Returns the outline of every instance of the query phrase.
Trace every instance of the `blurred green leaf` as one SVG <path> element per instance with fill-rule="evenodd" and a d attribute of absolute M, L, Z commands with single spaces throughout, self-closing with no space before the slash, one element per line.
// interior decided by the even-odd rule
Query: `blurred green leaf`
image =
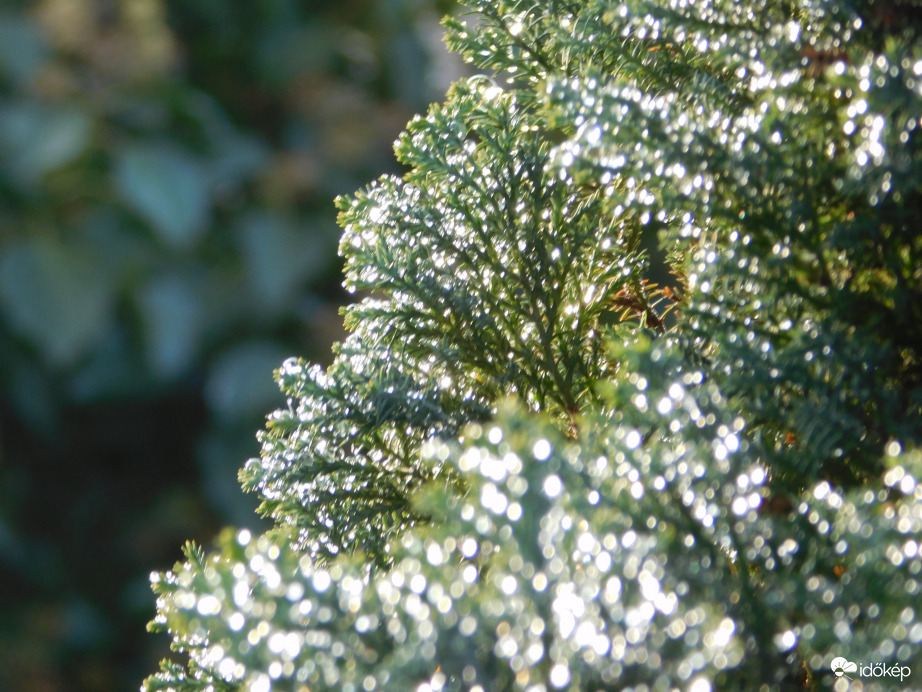
<path fill-rule="evenodd" d="M 33 362 L 16 354 L 6 354 L 3 365 L 6 378 L 5 384 L 6 394 L 30 430 L 53 430 L 58 422 L 58 412 L 56 406 L 55 395 L 46 372 L 36 367 Z M 30 551 L 35 547 L 30 546 Z"/>
<path fill-rule="evenodd" d="M 109 284 L 101 273 L 95 270 L 94 263 L 76 248 L 68 247 L 50 238 L 37 238 L 27 240 L 0 255 L 0 309 L 16 331 L 33 342 L 50 361 L 58 365 L 69 365 L 98 342 L 111 317 L 112 297 Z"/>
<path fill-rule="evenodd" d="M 53 109 L 32 102 L 24 101 L 0 105 L 0 151 L 8 157 L 12 175 L 21 183 L 30 184 L 46 173 L 70 162 L 78 156 L 87 146 L 91 130 L 91 121 L 80 109 L 72 107 Z"/>
<path fill-rule="evenodd" d="M 125 218 L 112 208 L 94 207 L 86 214 L 75 241 L 90 249 L 98 271 L 106 272 L 118 286 L 135 286 L 139 277 L 145 275 L 155 261 L 158 253 L 154 240 L 134 225 L 127 223 Z"/>
<path fill-rule="evenodd" d="M 314 73 L 322 70 L 330 59 L 336 35 L 331 31 L 332 27 L 316 24 L 304 24 L 300 26 L 287 24 L 279 24 L 263 38 L 257 50 L 257 64 L 266 83 L 282 86 L 303 73 Z"/>
<path fill-rule="evenodd" d="M 5 14 L 0 17 L 0 74 L 8 74 L 13 81 L 23 85 L 29 83 L 46 60 L 48 55 L 48 48 L 43 37 L 35 25 L 21 17 Z"/>
<path fill-rule="evenodd" d="M 122 196 L 151 226 L 166 245 L 181 248 L 191 247 L 207 228 L 209 211 L 209 194 L 200 165 L 188 154 L 177 148 L 166 145 L 147 144 L 127 148 L 118 155 L 115 168 L 116 182 Z"/>
<path fill-rule="evenodd" d="M 144 368 L 135 346 L 123 327 L 117 326 L 106 331 L 102 340 L 88 355 L 74 374 L 71 380 L 69 390 L 74 400 L 80 402 L 97 401 L 113 397 L 136 397 L 154 386 L 154 377 Z"/>
<path fill-rule="evenodd" d="M 202 303 L 198 292 L 190 280 L 180 276 L 168 275 L 153 280 L 140 292 L 139 301 L 143 324 L 147 359 L 152 369 L 162 377 L 176 376 L 186 369 L 198 351 L 200 341 L 204 328 Z"/>
<path fill-rule="evenodd" d="M 308 233 L 303 229 L 297 230 L 280 218 L 264 213 L 254 212 L 241 219 L 238 234 L 242 257 L 246 260 L 247 275 L 254 294 L 266 307 L 277 311 L 285 309 L 301 284 L 326 267 L 328 252 L 323 236 Z"/>
<path fill-rule="evenodd" d="M 268 147 L 256 137 L 240 131 L 231 121 L 228 115 L 214 98 L 205 93 L 190 91 L 181 102 L 181 111 L 184 116 L 194 121 L 210 154 L 202 163 L 207 184 L 212 190 L 223 191 L 229 186 L 235 185 L 255 174 L 268 158 Z"/>
<path fill-rule="evenodd" d="M 219 142 L 219 147 L 210 160 L 207 172 L 210 184 L 217 189 L 237 184 L 248 177 L 253 175 L 264 163 L 267 157 L 267 150 L 257 139 L 241 135 L 235 132 L 229 132 L 227 136 Z"/>
<path fill-rule="evenodd" d="M 231 423 L 262 415 L 267 411 L 279 406 L 284 401 L 278 387 L 271 376 L 272 372 L 284 358 L 286 354 L 278 345 L 264 341 L 253 341 L 236 346 L 218 358 L 211 370 L 206 388 L 206 397 L 210 408 L 222 421 Z"/>

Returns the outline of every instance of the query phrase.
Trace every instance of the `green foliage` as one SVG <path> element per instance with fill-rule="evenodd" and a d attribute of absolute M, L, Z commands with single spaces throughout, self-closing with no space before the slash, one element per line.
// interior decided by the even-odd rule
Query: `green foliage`
<path fill-rule="evenodd" d="M 245 486 L 262 490 L 264 510 L 276 519 L 304 528 L 303 541 L 330 554 L 359 547 L 382 562 L 393 531 L 416 519 L 407 505 L 409 491 L 439 473 L 417 459 L 418 444 L 434 435 L 452 436 L 462 422 L 487 417 L 491 400 L 516 392 L 536 410 L 551 410 L 566 421 L 597 400 L 592 389 L 608 368 L 599 329 L 614 294 L 636 284 L 641 255 L 616 249 L 636 245 L 636 227 L 614 237 L 598 231 L 607 214 L 601 195 L 581 195 L 548 170 L 550 148 L 536 131 L 537 120 L 492 85 L 476 82 L 454 86 L 446 106 L 434 106 L 428 118 L 415 120 L 397 146 L 399 160 L 413 167 L 403 180 L 385 177 L 353 200 L 340 200 L 347 289 L 372 294 L 345 312 L 353 336 L 338 348 L 338 359 L 327 372 L 291 361 L 279 372 L 283 389 L 299 406 L 274 415 L 263 438 L 263 458 L 248 465 L 243 475 Z M 433 130 L 441 135 L 436 149 L 431 142 Z M 399 218 L 400 235 L 388 231 Z M 376 501 L 368 508 L 372 488 Z"/>
<path fill-rule="evenodd" d="M 6 382 L 13 408 L 25 411 L 47 388 L 44 419 L 24 415 L 32 426 L 53 425 L 57 406 L 123 397 L 143 398 L 153 386 L 168 387 L 202 369 L 207 379 L 210 354 L 225 355 L 254 332 L 280 343 L 273 361 L 302 340 L 291 338 L 293 322 L 318 319 L 312 306 L 324 307 L 336 241 L 329 197 L 354 187 L 388 162 L 388 143 L 395 130 L 393 93 L 411 90 L 376 73 L 376 59 L 395 50 L 419 50 L 422 38 L 406 32 L 425 7 L 380 10 L 390 29 L 365 36 L 358 27 L 347 27 L 331 12 L 297 10 L 296 3 L 167 3 L 160 0 L 137 0 L 117 8 L 96 0 L 44 0 L 32 11 L 0 14 L 0 182 L 3 276 L 0 303 L 2 353 L 10 371 L 39 371 L 43 379 L 62 381 L 23 394 Z M 249 54 L 252 44 L 268 46 L 282 33 L 291 44 L 284 67 Z M 313 62 L 288 34 L 309 31 L 326 36 L 322 60 Z M 330 49 L 330 41 L 351 33 L 356 42 L 367 41 L 362 58 Z M 235 95 L 223 94 L 227 82 L 222 59 L 236 52 Z M 136 375 L 110 378 L 94 357 L 104 351 L 110 370 Z M 343 115 L 359 109 L 375 116 L 360 124 Z M 411 78 L 425 85 L 425 63 L 420 60 Z M 424 86 L 418 86 L 409 105 L 425 103 Z M 367 153 L 360 166 L 353 158 L 356 144 Z M 344 78 L 361 65 L 365 80 Z M 255 104 L 254 92 L 267 113 L 247 111 Z M 308 230 L 294 232 L 295 219 Z M 207 39 L 189 36 L 199 30 Z"/>
<path fill-rule="evenodd" d="M 813 3 L 594 2 L 470 2 L 482 18 L 471 26 L 449 19 L 449 44 L 494 77 L 461 81 L 396 143 L 397 157 L 411 168 L 402 178 L 386 176 L 340 205 L 347 288 L 365 296 L 346 312 L 351 333 L 328 370 L 292 359 L 278 373 L 291 405 L 273 415 L 261 438 L 264 452 L 241 472 L 245 487 L 258 490 L 278 529 L 260 537 L 226 534 L 212 554 L 196 553 L 154 582 L 160 611 L 152 626 L 172 632 L 176 649 L 189 655 L 189 671 L 167 662 L 148 689 L 315 689 L 358 690 L 845 689 L 830 667 L 836 656 L 922 671 L 922 623 L 919 619 L 922 441 L 922 241 L 914 223 L 920 211 L 919 114 L 922 110 L 922 52 L 915 15 L 907 10 L 899 27 L 871 7 Z M 863 681 L 866 689 L 913 688 L 911 678 Z"/>
<path fill-rule="evenodd" d="M 191 675 L 202 674 L 196 690 L 216 681 L 244 681 L 253 689 L 273 689 L 414 689 L 426 684 L 435 689 L 526 689 L 536 684 L 577 689 L 611 689 L 644 683 L 656 689 L 708 680 L 721 689 L 755 689 L 806 662 L 817 673 L 842 648 L 842 604 L 873 609 L 867 623 L 847 626 L 850 650 L 875 651 L 893 641 L 893 625 L 900 622 L 906 639 L 917 593 L 906 589 L 914 571 L 903 556 L 907 539 L 922 529 L 914 495 L 899 498 L 891 511 L 907 519 L 898 530 L 889 514 L 867 514 L 865 490 L 839 494 L 823 483 L 806 495 L 794 518 L 751 511 L 767 494 L 765 471 L 748 457 L 741 419 L 721 421 L 717 386 L 695 385 L 696 376 L 681 378 L 689 387 L 677 387 L 670 366 L 682 361 L 646 344 L 635 350 L 637 364 L 614 399 L 627 402 L 640 391 L 638 370 L 654 376 L 641 391 L 675 402 L 669 419 L 690 429 L 681 449 L 672 441 L 641 447 L 639 431 L 616 414 L 597 421 L 605 436 L 575 445 L 518 410 L 506 411 L 494 424 L 468 426 L 460 444 L 427 443 L 420 456 L 433 464 L 442 459 L 468 482 L 465 496 L 433 487 L 416 500 L 435 520 L 395 540 L 393 568 L 370 578 L 355 556 L 322 567 L 291 547 L 284 534 L 254 538 L 248 531 L 222 537 L 217 554 L 195 556 L 155 583 L 163 615 L 154 623 L 178 634 L 177 649 L 191 654 Z M 922 454 L 891 457 L 890 485 L 922 470 Z M 168 671 L 149 689 L 181 689 Z M 839 572 L 845 552 L 862 558 L 847 562 L 847 578 Z M 797 640 L 799 663 L 785 659 Z M 700 460 L 719 458 L 706 473 Z"/>
<path fill-rule="evenodd" d="M 145 636 L 142 625 L 150 616 L 147 582 L 150 566 L 175 560 L 177 542 L 188 536 L 210 536 L 223 522 L 256 526 L 255 500 L 240 493 L 234 475 L 240 456 L 259 452 L 254 438 L 268 411 L 285 403 L 270 374 L 287 355 L 299 353 L 328 362 L 330 344 L 344 333 L 337 308 L 342 301 L 333 197 L 356 188 L 384 170 L 396 170 L 390 146 L 406 119 L 444 91 L 437 19 L 452 3 L 423 0 L 304 2 L 296 0 L 5 0 L 0 9 L 0 376 L 0 689 L 105 692 L 128 689 L 163 655 L 167 642 Z"/>

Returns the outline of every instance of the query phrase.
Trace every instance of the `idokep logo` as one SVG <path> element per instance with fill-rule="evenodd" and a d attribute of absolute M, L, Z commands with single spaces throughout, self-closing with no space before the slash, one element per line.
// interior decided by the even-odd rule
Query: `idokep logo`
<path fill-rule="evenodd" d="M 847 677 L 851 679 L 852 675 L 857 673 L 857 664 L 849 661 L 843 657 L 835 657 L 831 663 L 831 669 L 837 677 Z"/>
<path fill-rule="evenodd" d="M 831 669 L 836 676 L 851 679 L 855 677 L 870 678 L 887 678 L 902 681 L 912 673 L 910 667 L 897 664 L 890 665 L 881 662 L 869 664 L 861 664 L 850 661 L 843 657 L 835 657 L 830 664 Z"/>

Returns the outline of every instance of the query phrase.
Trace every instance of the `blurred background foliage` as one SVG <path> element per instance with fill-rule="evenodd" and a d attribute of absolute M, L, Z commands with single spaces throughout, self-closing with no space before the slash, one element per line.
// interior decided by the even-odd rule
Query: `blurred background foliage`
<path fill-rule="evenodd" d="M 131 690 L 166 652 L 168 641 L 147 636 L 144 626 L 153 614 L 148 582 L 150 566 L 173 564 L 184 539 L 209 540 L 221 525 L 255 526 L 254 499 L 239 492 L 235 470 L 258 449 L 254 436 L 266 414 L 282 402 L 271 374 L 289 354 L 326 362 L 342 327 L 337 308 L 342 299 L 333 198 L 395 167 L 391 144 L 410 116 L 441 96 L 459 68 L 443 49 L 438 20 L 453 4 L 432 0 L 6 0 L 0 10 L 0 606 L 0 690 Z"/>

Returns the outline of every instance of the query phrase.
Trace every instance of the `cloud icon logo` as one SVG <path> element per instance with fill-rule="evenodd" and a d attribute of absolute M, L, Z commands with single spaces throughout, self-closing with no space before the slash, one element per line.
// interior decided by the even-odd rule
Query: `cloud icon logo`
<path fill-rule="evenodd" d="M 849 673 L 856 673 L 858 667 L 856 663 L 849 661 L 843 657 L 835 657 L 831 663 L 831 669 L 837 677 L 841 677 Z"/>

